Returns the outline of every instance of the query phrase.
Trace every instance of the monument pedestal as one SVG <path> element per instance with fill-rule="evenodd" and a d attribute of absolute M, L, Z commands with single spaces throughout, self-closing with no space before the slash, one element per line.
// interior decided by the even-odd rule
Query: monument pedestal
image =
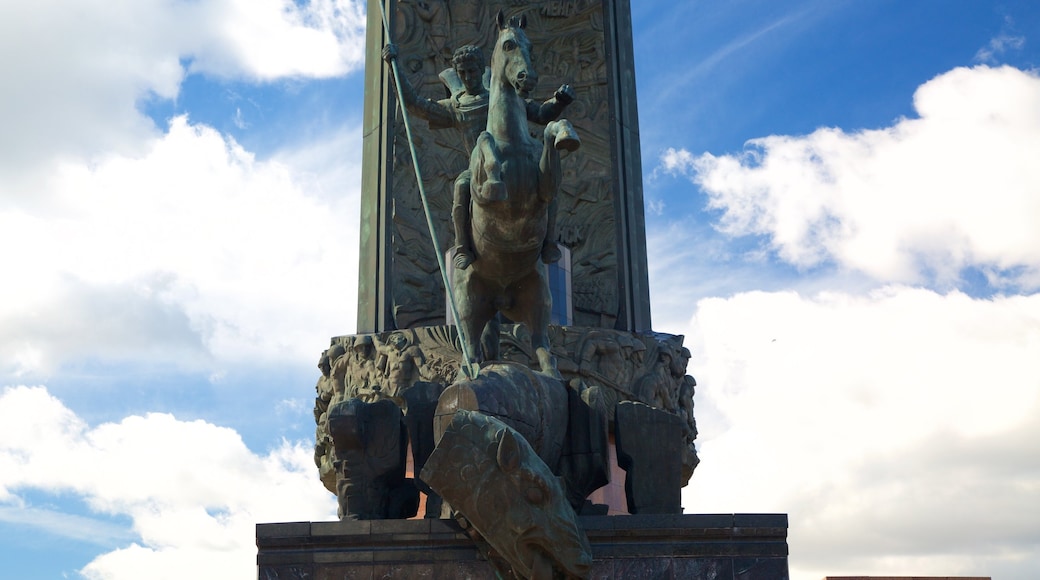
<path fill-rule="evenodd" d="M 591 543 L 594 561 L 590 577 L 597 579 L 633 579 L 787 580 L 788 576 L 787 514 L 712 514 L 690 515 L 583 516 L 578 518 Z M 492 566 L 482 558 L 469 536 L 452 520 L 424 519 L 278 523 L 256 525 L 259 580 L 325 580 L 409 578 L 492 580 L 496 577 Z"/>

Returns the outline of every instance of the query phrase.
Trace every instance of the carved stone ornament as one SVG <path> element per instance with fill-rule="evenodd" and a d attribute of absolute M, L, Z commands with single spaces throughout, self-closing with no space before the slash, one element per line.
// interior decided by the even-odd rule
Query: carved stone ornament
<path fill-rule="evenodd" d="M 686 371 L 690 353 L 682 345 L 683 337 L 659 333 L 640 333 L 592 328 L 549 326 L 551 348 L 564 382 L 613 433 L 616 403 L 623 401 L 640 402 L 681 418 L 682 484 L 688 482 L 698 462 L 695 445 L 697 434 L 693 400 L 696 382 Z M 318 365 L 322 372 L 316 386 L 317 394 L 315 403 L 316 437 L 315 461 L 325 487 L 336 494 L 335 450 L 328 428 L 327 409 L 337 403 L 354 398 L 367 402 L 390 400 L 403 410 L 406 423 L 411 412 L 409 394 L 416 389 L 426 392 L 424 401 L 433 401 L 458 378 L 461 352 L 455 327 L 433 326 L 384 333 L 342 336 L 332 339 L 330 347 L 322 353 Z M 501 360 L 537 367 L 528 332 L 523 325 L 503 325 L 500 332 Z M 421 466 L 426 457 L 413 458 L 414 464 Z M 413 453 L 422 448 L 413 444 Z M 423 435 L 409 433 L 410 438 Z"/>

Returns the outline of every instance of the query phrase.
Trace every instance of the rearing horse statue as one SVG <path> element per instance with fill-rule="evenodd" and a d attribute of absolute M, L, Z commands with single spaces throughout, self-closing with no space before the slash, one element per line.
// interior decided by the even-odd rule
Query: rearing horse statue
<path fill-rule="evenodd" d="M 548 207 L 557 194 L 561 183 L 560 150 L 575 151 L 581 144 L 571 124 L 565 120 L 552 121 L 544 128 L 542 144 L 530 138 L 524 97 L 533 90 L 538 79 L 531 58 L 531 43 L 524 32 L 526 16 L 508 20 L 499 12 L 497 20 L 499 30 L 491 61 L 491 80 L 487 128 L 479 137 L 471 155 L 471 225 L 474 261 L 468 268 L 454 271 L 453 284 L 458 296 L 459 323 L 471 339 L 481 335 L 482 360 L 499 359 L 499 331 L 495 316 L 499 311 L 512 320 L 528 325 L 541 371 L 559 377 L 555 361 L 551 354 L 547 330 L 551 311 L 551 298 L 544 272 L 539 261 L 547 231 Z"/>

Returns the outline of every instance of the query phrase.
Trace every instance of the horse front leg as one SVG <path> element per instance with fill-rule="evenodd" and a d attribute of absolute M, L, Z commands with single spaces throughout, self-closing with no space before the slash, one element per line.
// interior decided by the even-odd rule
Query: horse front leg
<path fill-rule="evenodd" d="M 554 126 L 551 130 L 553 134 L 553 148 L 560 151 L 565 150 L 569 152 L 573 152 L 580 148 L 581 143 L 578 134 L 572 124 L 567 119 L 560 119 L 549 124 Z"/>
<path fill-rule="evenodd" d="M 546 234 L 543 243 L 541 254 L 542 262 L 548 264 L 557 262 L 563 255 L 556 242 L 556 226 L 557 196 L 562 180 L 562 173 L 559 150 L 576 150 L 581 144 L 572 125 L 566 120 L 550 122 L 543 132 L 543 146 L 541 159 L 539 165 L 539 199 L 548 202 L 547 211 Z"/>
<path fill-rule="evenodd" d="M 558 379 L 562 379 L 557 367 L 556 358 L 552 355 L 548 331 L 548 327 L 551 317 L 552 299 L 544 272 L 544 267 L 538 266 L 528 275 L 513 285 L 512 296 L 514 308 L 504 313 L 511 319 L 523 321 L 527 326 L 531 334 L 531 343 L 541 372 Z"/>
<path fill-rule="evenodd" d="M 561 182 L 562 174 L 560 167 L 560 151 L 573 152 L 580 148 L 580 139 L 572 124 L 566 118 L 548 123 L 543 132 L 543 143 L 542 154 L 539 164 L 540 173 L 539 180 L 539 193 L 543 201 L 547 201 L 556 194 Z"/>
<path fill-rule="evenodd" d="M 559 121 L 554 121 L 545 126 L 543 133 L 543 145 L 539 165 L 538 194 L 540 199 L 545 202 L 551 201 L 556 195 L 562 181 L 562 174 L 559 151 L 555 145 L 559 129 Z"/>
<path fill-rule="evenodd" d="M 480 339 L 480 347 L 484 361 L 493 361 L 501 359 L 501 324 L 496 312 L 484 326 Z"/>

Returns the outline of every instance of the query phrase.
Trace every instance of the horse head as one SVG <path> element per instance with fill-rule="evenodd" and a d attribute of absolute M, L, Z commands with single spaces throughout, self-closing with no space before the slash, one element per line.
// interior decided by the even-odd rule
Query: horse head
<path fill-rule="evenodd" d="M 526 95 L 532 92 L 537 84 L 538 76 L 533 66 L 532 45 L 525 32 L 527 22 L 526 15 L 506 19 L 504 13 L 499 11 L 497 18 L 499 31 L 491 61 L 492 75 L 498 78 L 498 82 L 511 87 L 519 94 Z"/>

